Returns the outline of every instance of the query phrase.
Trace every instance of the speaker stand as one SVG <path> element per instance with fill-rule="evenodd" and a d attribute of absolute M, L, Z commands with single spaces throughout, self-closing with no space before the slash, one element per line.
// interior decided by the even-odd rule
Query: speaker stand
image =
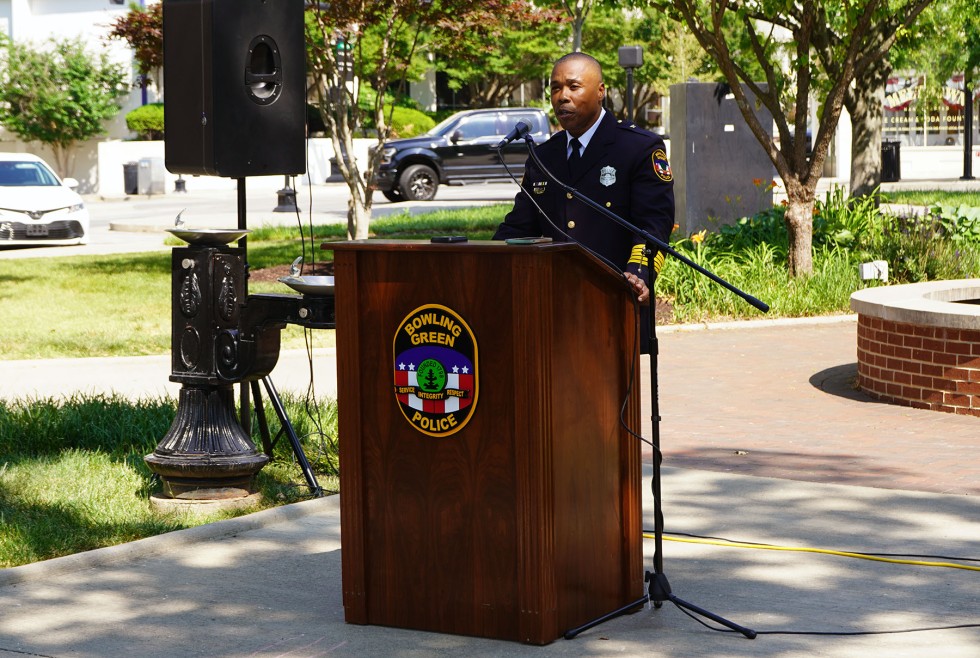
<path fill-rule="evenodd" d="M 270 377 L 261 378 L 271 404 L 280 422 L 280 429 L 275 439 L 271 438 L 258 381 L 254 380 L 250 382 L 252 395 L 263 443 L 263 451 L 271 460 L 273 448 L 284 433 L 286 435 L 309 488 L 314 497 L 322 497 L 324 493 L 322 488 L 319 484 L 303 449 L 298 436 L 288 417 L 287 413 L 280 397 Z"/>

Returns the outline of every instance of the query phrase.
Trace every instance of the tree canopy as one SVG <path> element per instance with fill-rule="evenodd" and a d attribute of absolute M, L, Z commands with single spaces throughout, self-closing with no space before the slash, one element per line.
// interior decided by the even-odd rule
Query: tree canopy
<path fill-rule="evenodd" d="M 126 41 L 133 50 L 140 74 L 139 84 L 144 87 L 151 82 L 157 84 L 158 90 L 162 82 L 158 72 L 163 65 L 163 3 L 159 2 L 148 7 L 142 7 L 134 2 L 129 5 L 129 11 L 124 15 L 116 18 L 111 25 L 111 29 L 108 35 L 109 39 L 118 39 Z M 152 79 L 151 73 L 156 74 L 157 80 Z"/>
<path fill-rule="evenodd" d="M 546 77 L 554 61 L 567 51 L 561 45 L 568 31 L 561 13 L 552 9 L 535 7 L 527 3 L 520 3 L 520 14 L 509 20 L 503 20 L 493 29 L 477 33 L 467 33 L 455 26 L 432 33 L 429 47 L 435 56 L 436 68 L 447 75 L 450 89 L 467 89 L 472 107 L 492 107 L 506 104 L 523 84 Z"/>
<path fill-rule="evenodd" d="M 751 0 L 736 4 L 725 0 L 673 0 L 660 5 L 686 23 L 707 53 L 716 61 L 735 98 L 742 115 L 772 161 L 784 185 L 788 200 L 785 219 L 790 241 L 789 270 L 795 275 L 812 273 L 812 221 L 816 190 L 849 86 L 866 71 L 880 65 L 900 30 L 908 27 L 931 0 L 856 0 L 845 4 L 831 0 L 805 0 L 788 4 L 782 0 Z M 818 100 L 817 122 L 809 154 L 805 138 L 811 97 Z M 772 136 L 756 114 L 755 103 L 763 105 L 772 114 L 777 134 Z"/>
<path fill-rule="evenodd" d="M 335 0 L 329 3 L 311 3 L 307 13 L 307 36 L 308 62 L 320 111 L 330 132 L 339 169 L 350 190 L 348 205 L 348 233 L 352 238 L 367 238 L 374 191 L 370 185 L 382 157 L 381 145 L 390 136 L 391 92 L 399 90 L 405 81 L 419 79 L 425 64 L 421 49 L 426 39 L 439 32 L 466 35 L 466 39 L 445 40 L 441 46 L 444 57 L 452 58 L 468 46 L 468 38 L 481 39 L 500 32 L 502 27 L 526 13 L 531 6 L 523 0 L 396 0 L 380 3 L 363 0 Z M 371 117 L 378 144 L 363 165 L 345 154 L 353 154 L 353 138 L 365 125 L 366 114 Z M 372 90 L 371 105 L 367 110 L 361 104 L 366 86 Z"/>
<path fill-rule="evenodd" d="M 105 52 L 90 56 L 80 40 L 50 41 L 47 49 L 37 49 L 25 44 L 15 43 L 0 34 L 0 57 L 5 65 L 0 67 L 0 124 L 25 141 L 42 143 L 51 147 L 55 155 L 55 164 L 61 175 L 68 175 L 70 149 L 78 143 L 105 133 L 104 123 L 117 114 L 120 108 L 117 99 L 127 92 L 124 73 L 118 65 L 110 63 Z"/>

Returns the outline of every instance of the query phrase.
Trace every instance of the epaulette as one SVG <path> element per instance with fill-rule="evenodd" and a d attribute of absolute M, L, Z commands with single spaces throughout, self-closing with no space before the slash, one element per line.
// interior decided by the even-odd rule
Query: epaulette
<path fill-rule="evenodd" d="M 659 136 L 649 130 L 639 126 L 632 122 L 625 121 L 621 119 L 617 119 L 617 127 L 629 131 L 634 135 L 647 137 L 653 139 L 657 139 Z"/>
<path fill-rule="evenodd" d="M 620 128 L 628 129 L 645 130 L 638 127 L 635 123 L 631 122 L 625 122 L 621 119 L 617 119 L 617 123 Z"/>

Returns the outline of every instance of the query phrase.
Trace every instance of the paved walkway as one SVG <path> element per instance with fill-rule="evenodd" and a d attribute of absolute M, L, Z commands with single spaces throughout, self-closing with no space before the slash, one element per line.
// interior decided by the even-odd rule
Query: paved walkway
<path fill-rule="evenodd" d="M 856 324 L 850 316 L 829 322 L 785 324 L 692 332 L 659 330 L 662 445 L 667 465 L 820 482 L 980 496 L 980 419 L 880 403 L 853 387 L 856 376 Z"/>

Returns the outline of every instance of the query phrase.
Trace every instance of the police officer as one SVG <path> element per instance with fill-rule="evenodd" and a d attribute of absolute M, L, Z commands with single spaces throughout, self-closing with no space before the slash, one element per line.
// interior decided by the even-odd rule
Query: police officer
<path fill-rule="evenodd" d="M 605 91 L 600 64 L 592 57 L 578 51 L 564 56 L 554 64 L 550 82 L 551 104 L 562 129 L 535 150 L 543 165 L 557 177 L 637 227 L 666 242 L 673 228 L 674 218 L 673 182 L 663 140 L 657 135 L 616 119 L 602 108 Z M 516 196 L 514 206 L 494 235 L 494 239 L 546 236 L 558 241 L 575 241 L 595 252 L 622 271 L 641 303 L 649 300 L 649 266 L 645 252 L 645 240 L 568 194 L 535 167 L 529 158 L 522 183 L 523 191 Z M 662 255 L 658 254 L 654 267 L 657 272 Z M 540 206 L 540 212 L 528 196 Z"/>

